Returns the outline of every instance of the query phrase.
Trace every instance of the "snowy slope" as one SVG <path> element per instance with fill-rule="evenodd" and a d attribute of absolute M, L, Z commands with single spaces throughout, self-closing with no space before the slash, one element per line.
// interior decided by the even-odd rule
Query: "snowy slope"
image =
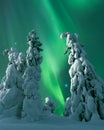
<path fill-rule="evenodd" d="M 104 121 L 102 120 L 98 120 L 94 121 L 86 122 L 73 121 L 68 118 L 64 117 L 58 117 L 53 116 L 49 117 L 46 117 L 40 120 L 41 121 L 30 122 L 22 121 L 15 118 L 4 118 L 0 120 L 0 130 L 104 130 Z"/>

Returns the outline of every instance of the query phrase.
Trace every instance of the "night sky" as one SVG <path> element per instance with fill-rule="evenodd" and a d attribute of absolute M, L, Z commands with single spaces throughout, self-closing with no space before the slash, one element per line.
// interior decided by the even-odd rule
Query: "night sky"
<path fill-rule="evenodd" d="M 68 31 L 73 33 L 75 32 L 79 34 L 80 43 L 84 45 L 84 49 L 85 49 L 88 55 L 87 56 L 90 61 L 93 65 L 98 75 L 104 79 L 104 0 L 0 0 L 0 80 L 4 76 L 8 61 L 7 57 L 2 55 L 2 51 L 6 48 L 14 47 L 18 49 L 18 51 L 23 51 L 24 55 L 28 47 L 27 42 L 27 38 L 28 32 L 34 29 L 37 31 L 37 35 L 40 37 L 40 41 L 43 43 L 43 47 L 44 51 L 42 53 L 44 60 L 41 66 L 42 68 L 42 76 L 40 86 L 40 92 L 43 100 L 47 96 L 51 97 L 57 103 L 56 113 L 62 114 L 64 103 L 65 98 L 70 95 L 69 91 L 70 83 L 70 78 L 68 72 L 70 66 L 67 64 L 68 55 L 64 55 L 64 51 L 66 47 L 64 39 L 60 39 L 60 33 Z"/>

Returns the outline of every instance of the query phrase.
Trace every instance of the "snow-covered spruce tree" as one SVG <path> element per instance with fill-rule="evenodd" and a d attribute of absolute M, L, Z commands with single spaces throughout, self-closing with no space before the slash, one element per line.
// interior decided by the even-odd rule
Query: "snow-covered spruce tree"
<path fill-rule="evenodd" d="M 42 59 L 43 59 L 41 55 L 40 54 L 41 50 L 42 52 L 41 46 L 43 45 L 39 42 L 39 38 L 36 36 L 36 32 L 34 30 L 30 32 L 28 36 L 28 43 L 29 47 L 27 51 L 26 61 L 27 63 L 27 67 L 25 71 L 23 76 L 24 80 L 24 83 L 22 89 L 23 87 L 25 97 L 23 103 L 23 115 L 22 113 L 23 118 L 34 121 L 35 120 L 39 120 L 42 114 L 42 110 L 43 108 L 41 98 L 39 94 L 39 83 L 41 76 L 41 71 L 40 64 L 42 63 Z"/>
<path fill-rule="evenodd" d="M 66 100 L 64 113 L 64 116 L 70 116 L 71 112 L 71 98 L 69 97 L 67 97 Z"/>
<path fill-rule="evenodd" d="M 50 115 L 54 114 L 55 109 L 56 105 L 55 107 L 55 103 L 50 97 L 46 97 L 45 100 L 45 104 L 43 108 L 43 109 L 45 113 L 45 114 Z"/>
<path fill-rule="evenodd" d="M 76 119 L 81 121 L 84 120 L 86 121 L 100 119 L 104 119 L 104 83 L 96 74 L 93 67 L 89 61 L 87 60 L 85 51 L 83 49 L 82 45 L 79 44 L 78 39 L 78 35 L 74 33 L 75 34 L 72 34 L 68 32 L 61 34 L 61 38 L 66 38 L 66 42 L 67 48 L 65 52 L 66 55 L 68 52 L 68 51 L 70 52 L 68 60 L 68 62 L 71 66 L 69 72 L 69 73 L 71 80 L 70 92 L 71 94 L 71 113 L 70 118 Z"/>
<path fill-rule="evenodd" d="M 25 58 L 22 53 L 19 53 L 15 50 L 17 49 L 12 48 L 9 50 L 4 50 L 4 54 L 7 54 L 8 55 L 9 63 L 7 67 L 5 76 L 4 76 L 0 85 L 0 115 L 4 116 L 5 117 L 10 116 L 14 116 L 21 117 L 22 106 L 23 100 L 23 94 L 22 85 L 23 81 L 22 76 L 24 72 L 25 64 L 26 66 Z"/>

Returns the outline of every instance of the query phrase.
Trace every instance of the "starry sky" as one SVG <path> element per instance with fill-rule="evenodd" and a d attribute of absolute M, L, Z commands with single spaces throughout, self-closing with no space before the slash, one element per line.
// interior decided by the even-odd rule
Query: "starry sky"
<path fill-rule="evenodd" d="M 98 75 L 104 79 L 104 0 L 0 0 L 0 80 L 4 76 L 8 61 L 7 57 L 2 55 L 2 51 L 6 48 L 14 47 L 18 49 L 18 51 L 22 51 L 25 53 L 28 47 L 26 39 L 28 32 L 35 28 L 37 34 L 40 38 L 40 40 L 43 44 L 44 51 L 42 53 L 44 60 L 41 66 L 42 70 L 42 76 L 40 84 L 40 92 L 43 100 L 48 96 L 52 98 L 55 102 L 57 104 L 56 111 L 57 114 L 62 115 L 63 110 L 64 108 L 64 104 L 66 97 L 71 96 L 69 91 L 70 87 L 70 78 L 68 73 L 69 67 L 67 60 L 69 55 L 64 55 L 65 47 L 66 49 L 65 43 L 65 39 L 60 39 L 60 33 L 68 31 L 74 33 L 74 32 L 78 33 L 79 37 L 80 43 L 84 45 L 84 49 L 85 49 L 88 55 L 87 56 L 90 61 L 93 65 Z"/>

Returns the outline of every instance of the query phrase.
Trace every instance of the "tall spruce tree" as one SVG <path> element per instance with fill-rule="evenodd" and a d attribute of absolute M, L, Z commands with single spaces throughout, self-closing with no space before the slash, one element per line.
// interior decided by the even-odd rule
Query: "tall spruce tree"
<path fill-rule="evenodd" d="M 100 119 L 104 119 L 104 82 L 97 76 L 93 67 L 89 61 L 87 60 L 86 53 L 83 49 L 83 47 L 80 43 L 79 45 L 78 36 L 76 33 L 72 34 L 68 32 L 65 33 L 61 34 L 61 38 L 66 38 L 66 43 L 67 47 L 64 54 L 69 54 L 68 61 L 68 62 L 71 66 L 69 70 L 69 74 L 71 79 L 70 91 L 71 95 L 71 111 L 70 118 L 71 118 L 82 121 L 83 120 L 87 121 L 92 120 Z"/>
<path fill-rule="evenodd" d="M 39 42 L 39 37 L 36 36 L 36 32 L 34 30 L 30 32 L 27 39 L 29 47 L 27 51 L 26 61 L 27 63 L 27 67 L 24 73 L 23 77 L 24 81 L 23 88 L 25 97 L 23 103 L 23 117 L 30 120 L 36 120 L 40 119 L 40 118 L 42 114 L 43 105 L 42 107 L 41 95 L 40 97 L 39 93 L 39 83 L 41 76 L 41 71 L 40 64 L 42 63 L 42 59 L 43 59 L 41 55 L 40 56 L 40 52 L 43 50 L 41 49 L 42 43 Z"/>

